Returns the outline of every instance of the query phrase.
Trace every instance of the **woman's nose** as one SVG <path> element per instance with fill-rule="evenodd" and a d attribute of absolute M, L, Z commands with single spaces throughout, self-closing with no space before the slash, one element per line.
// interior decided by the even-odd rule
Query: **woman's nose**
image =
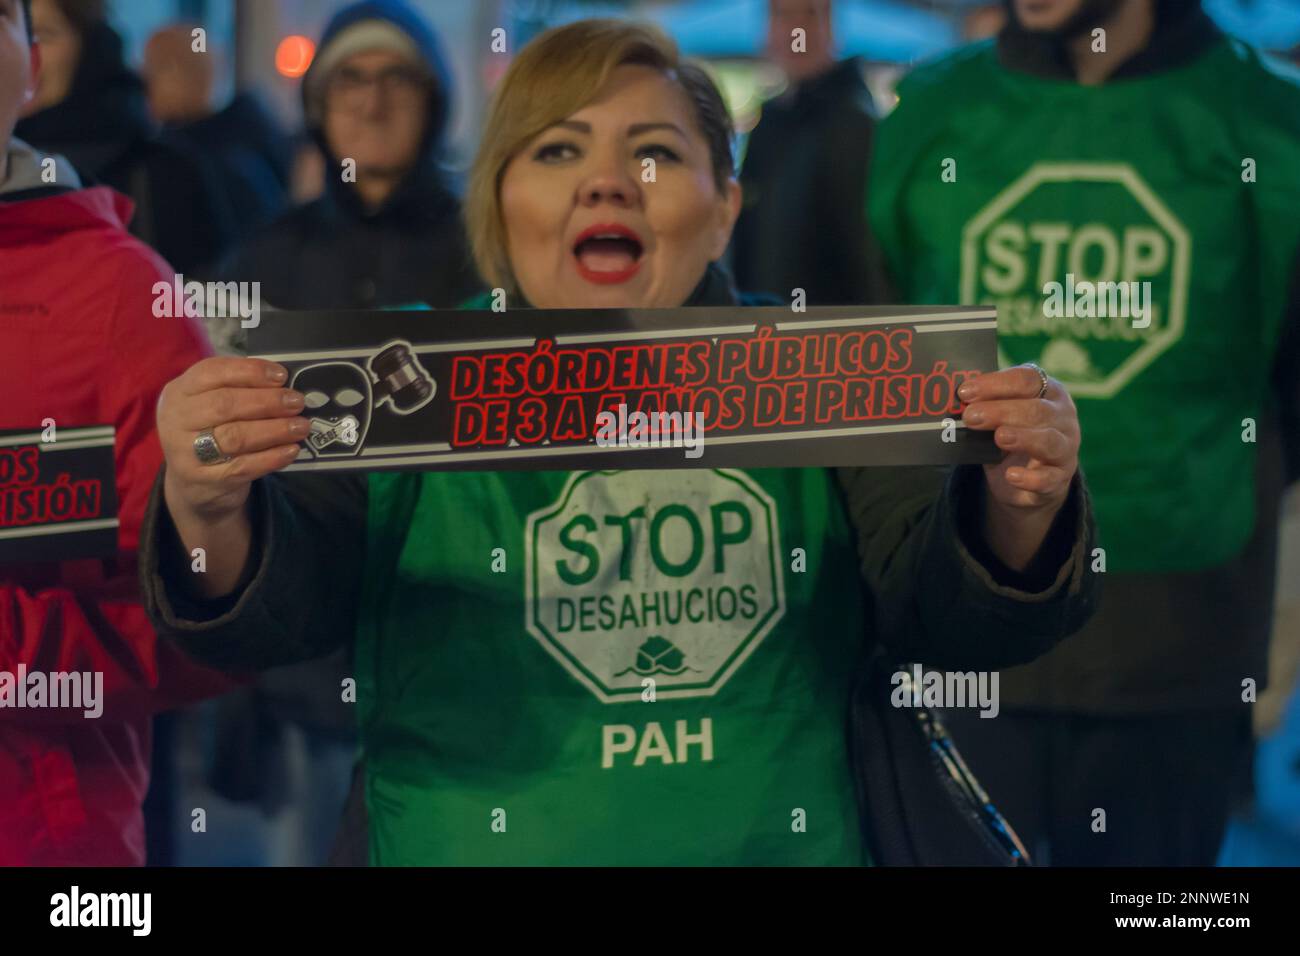
<path fill-rule="evenodd" d="M 624 171 L 611 164 L 605 164 L 601 169 L 595 170 L 583 181 L 579 191 L 580 202 L 586 206 L 594 206 L 606 203 L 622 208 L 633 207 L 639 200 L 639 188 L 637 183 Z"/>

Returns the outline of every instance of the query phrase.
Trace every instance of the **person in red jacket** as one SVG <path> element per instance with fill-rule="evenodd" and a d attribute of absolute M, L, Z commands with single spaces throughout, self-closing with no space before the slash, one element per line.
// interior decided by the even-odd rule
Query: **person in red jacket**
<path fill-rule="evenodd" d="M 175 272 L 127 232 L 131 203 L 107 188 L 82 189 L 72 168 L 12 137 L 17 115 L 32 96 L 39 63 L 23 1 L 0 0 L 0 430 L 40 431 L 47 418 L 59 429 L 112 424 L 115 428 L 115 479 L 119 509 L 118 553 L 116 559 L 0 564 L 0 681 L 22 673 L 92 673 L 103 676 L 97 718 L 80 709 L 0 707 L 0 865 L 140 865 L 146 859 L 142 805 L 149 780 L 150 719 L 154 712 L 224 690 L 229 681 L 195 667 L 158 643 L 139 602 L 135 552 L 143 510 L 162 457 L 154 427 L 154 408 L 162 385 L 211 352 L 197 323 L 187 318 L 154 318 L 152 287 Z"/>

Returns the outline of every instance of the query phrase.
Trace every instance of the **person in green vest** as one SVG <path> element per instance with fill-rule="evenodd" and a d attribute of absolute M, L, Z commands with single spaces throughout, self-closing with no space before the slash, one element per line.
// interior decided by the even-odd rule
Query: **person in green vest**
<path fill-rule="evenodd" d="M 1280 493 L 1300 473 L 1300 307 L 1286 296 L 1300 274 L 1300 89 L 1296 72 L 1221 34 L 1194 0 L 1015 0 L 1007 28 L 995 39 L 967 46 L 913 72 L 898 86 L 899 106 L 882 125 L 871 172 L 870 219 L 903 302 L 996 303 L 1002 363 L 1036 362 L 1062 381 L 1077 402 L 1083 429 L 1082 466 L 1095 493 L 1101 550 L 1089 560 L 1105 577 L 1106 600 L 1082 634 L 1039 660 L 1003 675 L 1003 713 L 989 722 L 954 713 L 949 722 L 972 767 L 1042 861 L 1080 865 L 1213 864 L 1237 779 L 1251 748 L 1250 705 L 1266 680 Z"/>
<path fill-rule="evenodd" d="M 170 383 L 158 411 L 166 464 L 155 489 L 142 555 L 147 607 L 160 632 L 194 657 L 235 672 L 297 661 L 349 644 L 354 650 L 372 864 L 862 864 L 868 861 L 845 733 L 853 671 L 869 647 L 886 642 L 901 661 L 931 656 L 959 668 L 993 668 L 1034 658 L 1079 626 L 1095 604 L 1094 577 L 1085 572 L 1092 521 L 1075 461 L 1079 437 L 1073 406 L 1061 386 L 1024 367 L 980 376 L 969 401 L 1010 453 L 1001 464 L 957 469 L 846 469 L 796 469 L 376 474 L 351 480 L 273 474 L 296 456 L 308 423 L 280 365 L 256 359 L 212 359 Z M 727 112 L 716 86 L 656 28 L 597 19 L 550 30 L 521 50 L 495 93 L 466 200 L 468 227 L 480 271 L 514 309 L 710 307 L 739 301 L 719 267 L 739 206 Z M 205 549 L 206 572 L 193 573 L 193 548 Z"/>

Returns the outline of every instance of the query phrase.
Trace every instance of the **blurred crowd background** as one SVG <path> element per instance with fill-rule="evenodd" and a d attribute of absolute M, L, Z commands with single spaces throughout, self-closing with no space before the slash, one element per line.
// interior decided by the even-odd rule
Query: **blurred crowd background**
<path fill-rule="evenodd" d="M 412 0 L 441 37 L 457 82 L 455 111 L 449 139 L 449 161 L 467 167 L 475 145 L 486 100 L 505 63 L 478 39 L 496 27 L 505 28 L 514 50 L 545 28 L 583 17 L 613 15 L 652 21 L 666 28 L 686 53 L 707 63 L 720 80 L 741 133 L 756 125 L 763 102 L 782 91 L 787 79 L 762 56 L 767 34 L 766 0 Z M 119 0 L 109 15 L 122 34 L 131 63 L 141 64 L 148 39 L 159 28 L 181 20 L 203 24 L 213 46 L 225 59 L 215 84 L 218 101 L 235 91 L 255 91 L 287 128 L 300 120 L 297 80 L 306 69 L 320 32 L 344 0 Z M 1001 3 L 984 0 L 843 0 L 832 9 L 838 48 L 843 56 L 860 56 L 876 103 L 887 110 L 894 82 L 909 65 L 973 39 L 996 33 L 1004 16 Z M 1226 31 L 1264 49 L 1300 55 L 1300 4 L 1290 0 L 1207 0 L 1205 7 Z"/>
<path fill-rule="evenodd" d="M 418 284 L 438 252 L 418 243 L 396 275 L 367 277 L 317 303 L 306 286 L 324 277 L 274 275 L 279 238 L 253 238 L 261 227 L 327 192 L 327 167 L 301 88 L 328 21 L 345 3 L 334 0 L 34 0 L 34 21 L 46 69 L 35 112 L 16 130 L 19 136 L 72 159 L 78 169 L 131 195 L 138 207 L 135 230 L 189 278 L 218 274 L 234 259 L 238 278 L 262 278 L 270 305 L 291 309 L 338 302 L 340 297 L 359 307 L 434 300 Z M 233 695 L 158 720 L 148 817 L 150 862 L 158 864 L 320 864 L 330 851 L 357 755 L 350 710 L 336 701 L 347 661 L 332 660 L 311 674 L 272 675 Z M 717 78 L 735 118 L 743 163 L 747 137 L 791 83 L 807 81 L 767 54 L 768 0 L 411 0 L 433 29 L 436 53 L 420 50 L 447 98 L 431 105 L 441 183 L 453 194 L 460 190 L 477 142 L 488 96 L 514 51 L 547 27 L 588 16 L 624 16 L 657 22 Z M 1282 539 L 1272 688 L 1257 709 L 1256 795 L 1232 824 L 1220 862 L 1300 864 L 1300 697 L 1294 690 L 1300 643 L 1300 500 L 1292 494 Z M 1003 5 L 972 0 L 836 0 L 833 13 L 835 69 L 850 72 L 864 108 L 881 117 L 894 106 L 894 85 L 912 64 L 1001 28 Z M 1227 32 L 1300 62 L 1300 0 L 1206 0 L 1205 8 Z M 205 809 L 210 840 L 191 833 L 191 810 Z M 473 291 L 443 276 L 446 305 Z M 410 78 L 391 70 L 377 78 L 397 93 Z M 239 348 L 229 325 L 212 330 L 220 345 Z M 209 56 L 189 57 L 199 27 Z M 494 51 L 489 38 L 502 28 L 505 52 Z M 301 231 L 320 227 L 309 217 L 289 224 Z M 375 78 L 353 78 L 354 94 Z"/>
<path fill-rule="evenodd" d="M 588 16 L 614 15 L 653 21 L 668 29 L 685 53 L 707 62 L 722 80 L 739 128 L 746 131 L 756 122 L 762 102 L 783 88 L 784 77 L 761 57 L 768 29 L 765 0 L 412 0 L 445 42 L 458 83 L 456 113 L 451 136 L 452 154 L 466 163 L 476 141 L 483 105 L 504 66 L 485 44 L 470 41 L 500 26 L 507 30 L 515 49 L 546 27 Z M 330 16 L 345 4 L 340 0 L 118 0 L 109 15 L 122 34 L 130 61 L 140 64 L 149 36 L 163 26 L 182 20 L 200 23 L 226 59 L 215 90 L 220 99 L 236 89 L 257 91 L 282 122 L 292 126 L 298 111 L 296 81 L 310 61 L 297 58 L 296 36 L 314 45 Z M 887 104 L 894 80 L 907 66 L 968 40 L 993 34 L 1002 25 L 1002 5 L 981 0 L 843 0 L 833 12 L 840 53 L 864 57 L 872 91 Z M 1300 45 L 1300 5 L 1290 0 L 1210 0 L 1204 5 L 1225 30 L 1262 48 L 1285 54 Z"/>

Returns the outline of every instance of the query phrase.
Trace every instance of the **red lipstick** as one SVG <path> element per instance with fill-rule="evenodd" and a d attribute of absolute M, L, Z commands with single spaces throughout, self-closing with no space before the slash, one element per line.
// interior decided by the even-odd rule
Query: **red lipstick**
<path fill-rule="evenodd" d="M 587 281 L 600 285 L 625 283 L 638 273 L 644 244 L 638 234 L 627 226 L 616 223 L 605 223 L 591 226 L 581 232 L 572 244 L 576 270 Z"/>

